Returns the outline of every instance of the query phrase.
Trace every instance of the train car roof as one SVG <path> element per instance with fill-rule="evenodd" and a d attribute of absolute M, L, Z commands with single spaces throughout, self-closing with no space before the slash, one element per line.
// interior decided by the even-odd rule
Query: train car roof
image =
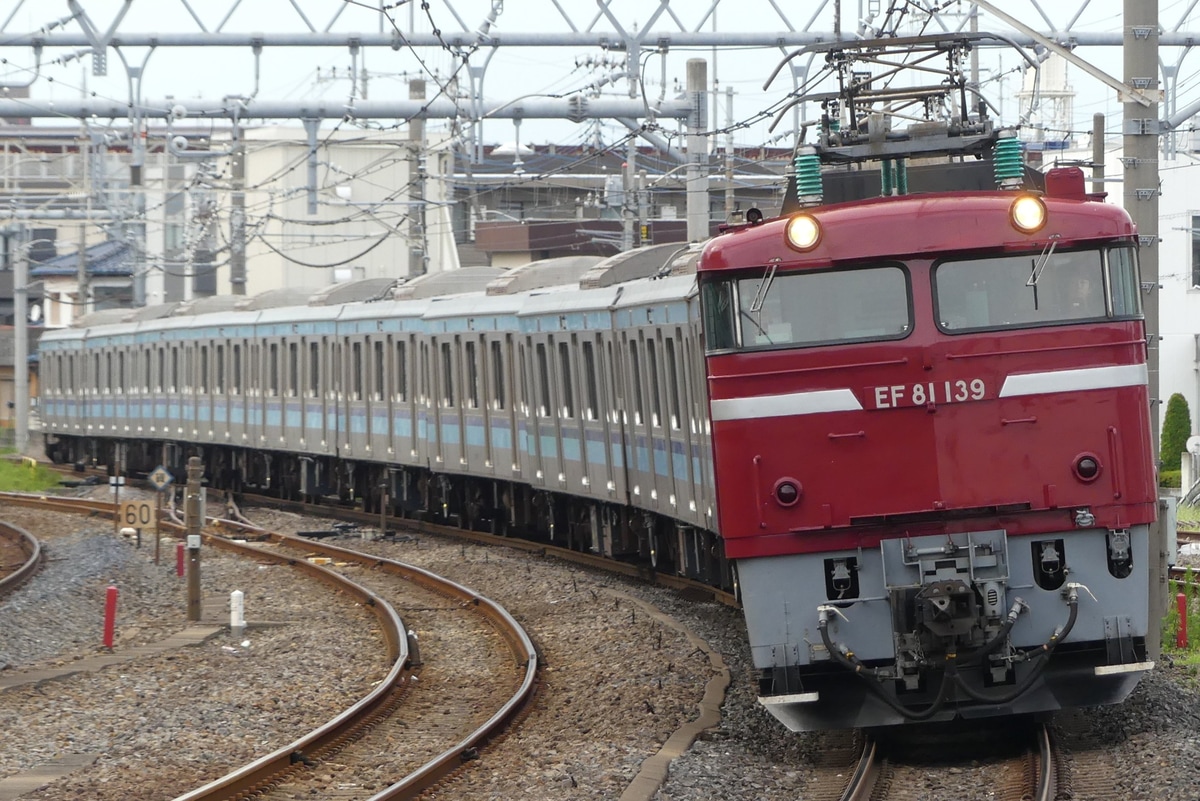
<path fill-rule="evenodd" d="M 621 285 L 622 293 L 613 306 L 624 307 L 685 300 L 697 292 L 696 277 L 692 274 L 681 275 L 631 282 Z"/>
<path fill-rule="evenodd" d="M 600 262 L 605 261 L 604 257 L 596 256 L 573 255 L 534 261 L 508 270 L 487 284 L 486 295 L 507 295 L 560 285 L 577 285 L 583 275 Z"/>
<path fill-rule="evenodd" d="M 485 290 L 488 283 L 503 274 L 503 269 L 489 266 L 472 266 L 449 271 L 427 274 L 413 278 L 395 289 L 391 295 L 397 300 L 427 298 Z"/>
<path fill-rule="evenodd" d="M 385 300 L 367 303 L 353 303 L 342 306 L 340 312 L 336 317 L 340 320 L 352 320 L 394 318 L 411 318 L 423 316 L 433 300 L 429 298 L 402 300 Z"/>
<path fill-rule="evenodd" d="M 430 303 L 423 316 L 427 319 L 437 319 L 455 316 L 500 316 L 515 315 L 525 303 L 527 295 L 521 294 L 468 293 L 449 297 L 439 298 Z"/>
<path fill-rule="evenodd" d="M 642 247 L 618 253 L 601 261 L 581 276 L 579 283 L 582 289 L 603 287 L 649 277 L 670 271 L 678 256 L 688 251 L 689 247 L 676 242 Z"/>
<path fill-rule="evenodd" d="M 576 285 L 571 285 L 528 294 L 517 316 L 522 317 L 583 311 L 606 310 L 611 309 L 619 294 L 618 287 L 604 287 L 596 289 L 579 289 Z"/>
<path fill-rule="evenodd" d="M 312 306 L 329 306 L 391 298 L 391 290 L 399 284 L 401 279 L 382 277 L 380 278 L 369 278 L 334 284 L 319 290 L 309 298 L 308 304 Z"/>
<path fill-rule="evenodd" d="M 295 323 L 317 321 L 327 321 L 337 319 L 344 307 L 338 306 L 305 306 L 288 306 L 261 310 L 258 314 L 255 323 L 262 324 Z"/>
<path fill-rule="evenodd" d="M 319 293 L 321 287 L 282 287 L 262 292 L 253 296 L 242 298 L 241 302 L 235 304 L 235 309 L 252 311 L 294 306 L 306 306 L 313 295 Z"/>

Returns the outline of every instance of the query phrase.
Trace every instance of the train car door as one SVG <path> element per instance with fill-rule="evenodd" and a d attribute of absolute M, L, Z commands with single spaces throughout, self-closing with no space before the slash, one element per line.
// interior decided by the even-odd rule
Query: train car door
<path fill-rule="evenodd" d="M 368 355 L 370 378 L 368 389 L 368 432 L 367 447 L 372 459 L 384 460 L 388 458 L 391 438 L 391 411 L 389 377 L 389 360 L 386 355 L 390 352 L 391 337 L 381 333 L 368 337 L 369 351 Z"/>
<path fill-rule="evenodd" d="M 343 456 L 363 457 L 367 453 L 366 448 L 369 436 L 369 414 L 366 389 L 368 382 L 366 352 L 367 343 L 365 335 L 355 334 L 349 343 L 349 362 L 345 393 L 346 397 L 345 407 L 348 425 L 348 435 L 342 439 L 347 448 L 343 452 Z"/>
<path fill-rule="evenodd" d="M 447 335 L 443 338 L 435 338 L 435 382 L 436 390 L 435 419 L 437 448 L 434 456 L 439 470 L 460 471 L 463 463 L 462 440 L 462 416 L 460 384 L 458 373 L 457 349 L 461 346 L 460 337 Z"/>
<path fill-rule="evenodd" d="M 221 341 L 214 345 L 214 374 L 212 392 L 212 420 L 211 424 L 215 441 L 226 443 L 230 441 L 228 420 L 229 406 L 228 396 L 227 363 L 228 346 Z"/>
<path fill-rule="evenodd" d="M 280 448 L 284 441 L 283 432 L 283 395 L 281 381 L 284 341 L 273 339 L 265 344 L 264 385 L 265 391 L 264 408 L 265 412 L 263 433 L 265 438 L 264 444 L 269 448 L 274 449 Z"/>
<path fill-rule="evenodd" d="M 169 434 L 173 437 L 183 434 L 183 408 L 182 362 L 181 343 L 173 342 L 170 347 L 168 356 L 169 366 L 169 376 L 167 396 L 168 400 L 168 410 L 167 415 Z"/>
<path fill-rule="evenodd" d="M 419 392 L 417 408 L 417 447 L 419 460 L 427 467 L 433 467 L 440 455 L 439 433 L 434 408 L 436 391 L 432 383 L 431 344 L 429 340 L 422 338 L 419 342 L 419 361 L 418 366 Z"/>
<path fill-rule="evenodd" d="M 462 336 L 461 364 L 462 392 L 461 405 L 462 433 L 461 453 L 462 469 L 476 474 L 488 472 L 491 463 L 486 423 L 487 405 L 484 399 L 485 389 L 483 385 L 484 358 L 486 351 L 486 343 L 483 337 L 474 333 Z"/>
<path fill-rule="evenodd" d="M 392 420 L 393 446 L 396 460 L 406 464 L 415 464 L 418 452 L 414 409 L 415 411 L 416 394 L 413 390 L 415 384 L 411 370 L 415 345 L 413 336 L 402 332 L 396 335 L 394 347 L 394 386 Z"/>

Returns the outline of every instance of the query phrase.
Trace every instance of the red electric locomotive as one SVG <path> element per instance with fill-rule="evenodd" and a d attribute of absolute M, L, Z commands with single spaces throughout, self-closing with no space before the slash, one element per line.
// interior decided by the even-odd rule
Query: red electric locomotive
<path fill-rule="evenodd" d="M 1124 210 L 1086 195 L 1080 169 L 1052 170 L 1041 191 L 1029 191 L 1016 140 L 984 131 L 973 144 L 1007 189 L 907 193 L 904 158 L 885 159 L 876 184 L 886 196 L 835 203 L 821 198 L 828 177 L 809 161 L 830 154 L 811 149 L 797 157 L 798 209 L 779 218 L 733 227 L 708 243 L 699 266 L 720 527 L 727 556 L 735 563 L 763 705 L 795 731 L 1025 713 L 1121 701 L 1153 663 L 1147 661 L 1149 531 L 1157 510 L 1136 232 Z M 966 162 L 926 169 L 927 183 Z M 864 172 L 841 172 L 861 184 Z"/>

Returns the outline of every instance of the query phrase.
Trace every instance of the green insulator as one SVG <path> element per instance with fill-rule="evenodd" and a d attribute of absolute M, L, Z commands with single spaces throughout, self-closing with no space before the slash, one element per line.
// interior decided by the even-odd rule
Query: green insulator
<path fill-rule="evenodd" d="M 895 181 L 896 191 L 897 195 L 905 195 L 908 193 L 907 170 L 906 158 L 896 158 L 895 163 L 896 177 Z"/>
<path fill-rule="evenodd" d="M 1007 185 L 1020 184 L 1023 180 L 1024 171 L 1022 162 L 1020 141 L 1014 136 L 999 138 L 994 149 L 993 158 L 994 174 L 997 185 L 1003 187 Z"/>
<path fill-rule="evenodd" d="M 796 189 L 798 198 L 813 197 L 819 197 L 823 195 L 823 183 L 821 174 L 819 157 L 811 147 L 805 147 L 798 150 L 794 160 L 794 170 L 796 181 Z"/>
<path fill-rule="evenodd" d="M 881 158 L 881 170 L 880 174 L 881 180 L 881 196 L 887 197 L 892 195 L 892 171 L 890 158 Z"/>

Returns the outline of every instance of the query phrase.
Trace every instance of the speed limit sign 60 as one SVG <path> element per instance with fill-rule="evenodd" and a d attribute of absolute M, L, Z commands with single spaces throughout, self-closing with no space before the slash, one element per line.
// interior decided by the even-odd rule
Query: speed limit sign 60
<path fill-rule="evenodd" d="M 153 505 L 147 501 L 129 501 L 122 503 L 120 510 L 120 524 L 127 527 L 142 528 L 150 526 L 154 521 L 154 512 Z"/>

